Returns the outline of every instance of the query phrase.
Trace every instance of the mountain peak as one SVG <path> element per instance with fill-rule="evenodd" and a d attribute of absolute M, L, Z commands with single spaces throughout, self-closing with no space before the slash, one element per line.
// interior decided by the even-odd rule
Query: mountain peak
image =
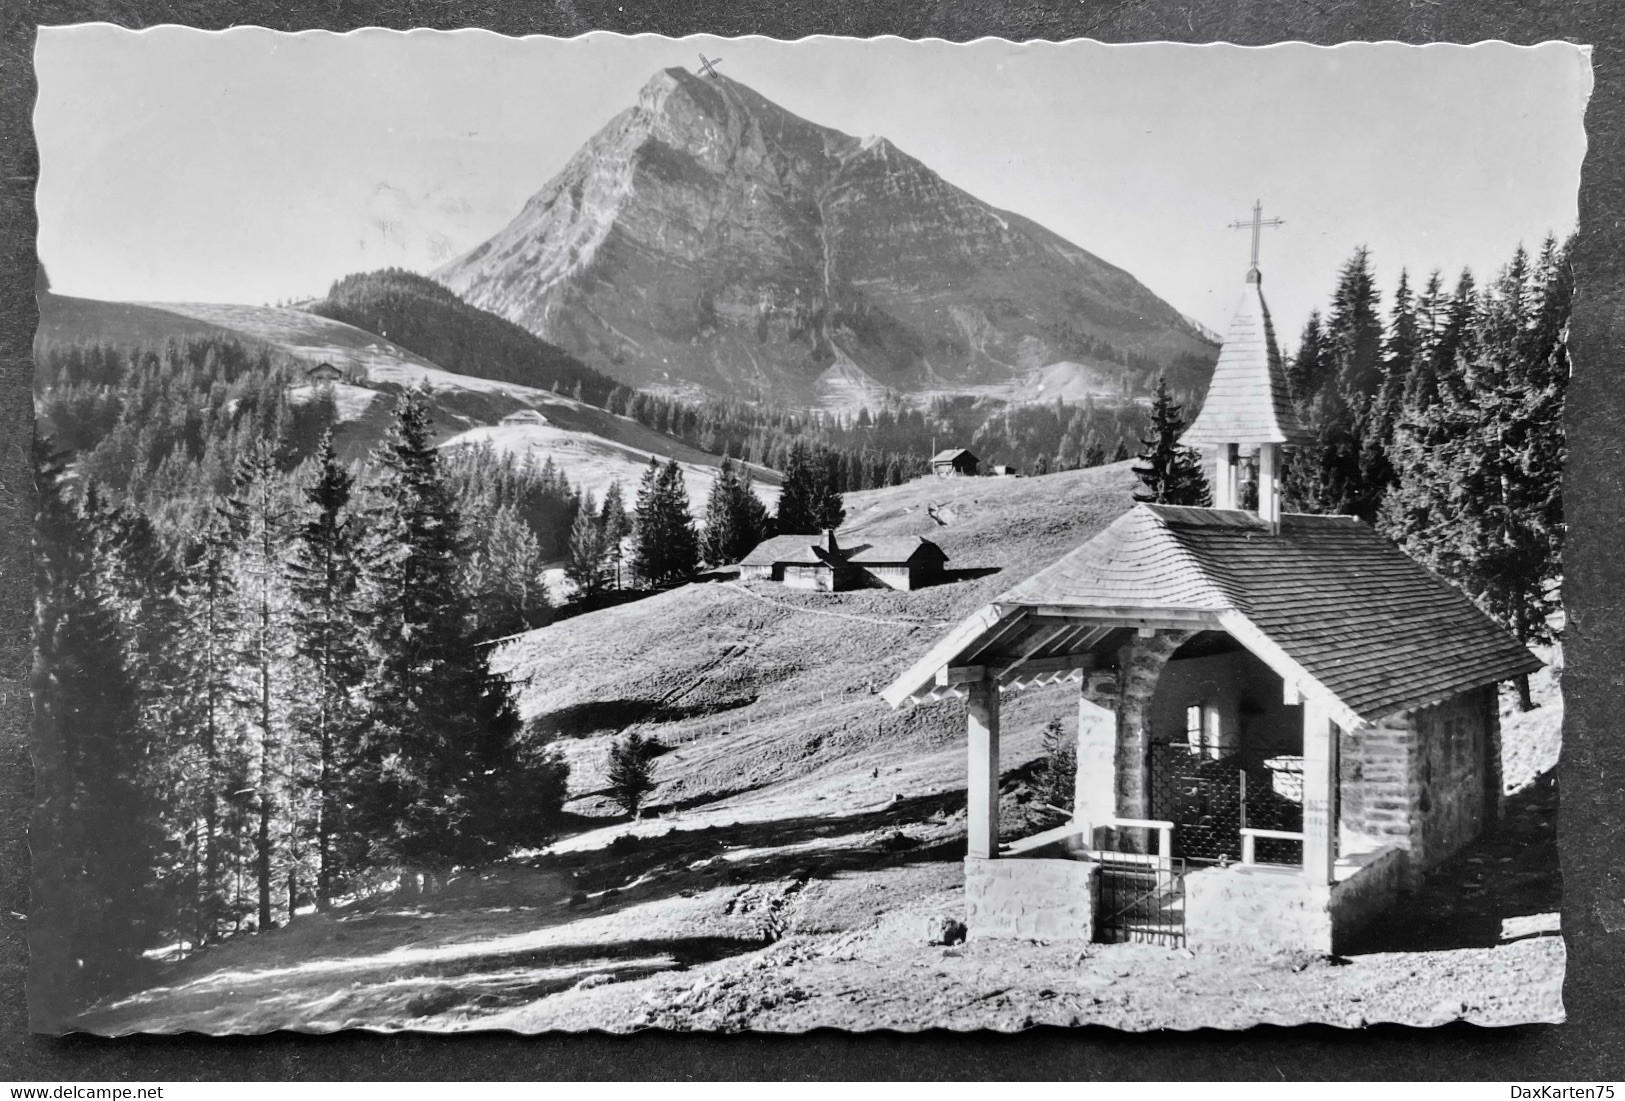
<path fill-rule="evenodd" d="M 1121 373 L 1130 360 L 1178 368 L 1181 357 L 1211 364 L 1215 349 L 1176 312 L 1127 274 L 1026 219 L 997 210 L 953 185 L 878 134 L 861 139 L 803 119 L 729 76 L 708 77 L 677 66 L 653 73 L 633 105 L 587 142 L 498 235 L 437 271 L 435 276 L 475 305 L 499 314 L 634 385 L 679 392 L 750 393 L 801 406 L 829 402 L 835 392 L 874 395 L 1015 384 L 1052 362 L 1071 361 Z"/>

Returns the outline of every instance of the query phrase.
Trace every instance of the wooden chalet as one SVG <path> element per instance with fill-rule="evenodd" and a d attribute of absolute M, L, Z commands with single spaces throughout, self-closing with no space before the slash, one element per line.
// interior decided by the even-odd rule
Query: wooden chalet
<path fill-rule="evenodd" d="M 826 531 L 822 536 L 786 535 L 764 540 L 740 562 L 741 578 L 777 581 L 789 587 L 826 591 L 837 591 L 880 586 L 907 591 L 941 581 L 947 556 L 932 542 L 919 537 L 886 538 L 862 541 L 841 547 L 834 531 Z"/>
<path fill-rule="evenodd" d="M 1205 405 L 1184 439 L 1213 449 L 1214 509 L 1137 504 L 1101 533 L 962 621 L 882 693 L 893 707 L 964 698 L 967 710 L 969 834 L 966 874 L 967 921 L 973 936 L 1079 937 L 1334 951 L 1436 866 L 1497 821 L 1502 800 L 1497 684 L 1540 667 L 1537 659 L 1457 591 L 1357 518 L 1280 513 L 1280 449 L 1304 432 L 1291 406 L 1255 265 L 1231 322 Z M 1003 845 L 998 824 L 1000 695 L 1058 683 L 1077 684 L 1078 761 L 1072 822 L 1047 834 Z M 1258 511 L 1237 509 L 1239 467 L 1256 454 Z"/>
<path fill-rule="evenodd" d="M 324 361 L 308 367 L 305 372 L 306 379 L 313 384 L 330 383 L 344 380 L 344 374 L 341 370 L 330 363 Z"/>
<path fill-rule="evenodd" d="M 956 448 L 941 451 L 933 457 L 931 463 L 934 474 L 940 478 L 976 476 L 980 459 L 967 449 Z"/>
<path fill-rule="evenodd" d="M 536 410 L 527 408 L 513 412 L 502 417 L 500 423 L 506 426 L 540 426 L 550 424 L 545 416 Z"/>

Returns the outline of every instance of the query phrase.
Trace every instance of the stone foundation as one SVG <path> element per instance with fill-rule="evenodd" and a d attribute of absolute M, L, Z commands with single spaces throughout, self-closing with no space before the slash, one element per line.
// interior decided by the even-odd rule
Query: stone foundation
<path fill-rule="evenodd" d="M 1021 938 L 1041 940 L 1092 940 L 1098 893 L 1098 865 L 1088 861 L 1046 858 L 1029 859 L 1017 858 L 984 859 L 967 857 L 965 861 L 966 922 L 970 938 Z"/>
<path fill-rule="evenodd" d="M 1395 847 L 1338 861 L 1338 882 L 1330 886 L 1313 886 L 1298 867 L 1270 865 L 1238 865 L 1205 868 L 1189 873 L 1185 879 L 1186 942 L 1194 950 L 1211 947 L 1250 948 L 1271 951 L 1299 950 L 1330 954 L 1343 949 L 1351 937 L 1395 904 L 1406 863 L 1405 854 Z"/>

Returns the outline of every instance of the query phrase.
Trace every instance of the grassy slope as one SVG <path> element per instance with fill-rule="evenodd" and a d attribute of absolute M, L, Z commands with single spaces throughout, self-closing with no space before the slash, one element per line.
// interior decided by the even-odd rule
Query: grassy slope
<path fill-rule="evenodd" d="M 524 716 L 564 733 L 578 809 L 593 814 L 612 813 L 601 790 L 606 747 L 613 734 L 633 721 L 674 749 L 657 763 L 655 806 L 684 807 L 725 799 L 706 813 L 763 820 L 802 813 L 840 813 L 891 799 L 962 787 L 962 709 L 953 703 L 892 712 L 875 693 L 956 621 L 1097 532 L 1129 506 L 1133 477 L 1127 463 L 1033 479 L 916 480 L 908 485 L 847 495 L 847 534 L 923 535 L 943 546 L 952 569 L 991 572 L 912 593 L 871 590 L 837 594 L 802 593 L 761 582 L 696 585 L 550 626 L 522 637 L 499 651 L 499 664 L 522 682 L 521 705 Z M 1016 767 L 1037 755 L 1038 732 L 1047 718 L 1066 715 L 1071 698 L 1063 687 L 1013 697 L 1005 721 L 1005 767 Z M 953 518 L 940 528 L 925 514 L 929 503 Z"/>

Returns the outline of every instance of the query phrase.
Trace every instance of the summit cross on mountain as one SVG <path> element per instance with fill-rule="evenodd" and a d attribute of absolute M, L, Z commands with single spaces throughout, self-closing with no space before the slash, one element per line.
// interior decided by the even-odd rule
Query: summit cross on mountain
<path fill-rule="evenodd" d="M 675 67 L 655 73 L 632 104 L 589 140 L 498 234 L 437 270 L 432 276 L 473 305 L 497 314 L 632 385 L 691 397 L 754 394 L 767 401 L 855 413 L 899 398 L 962 393 L 1119 393 L 1125 379 L 1163 370 L 1180 387 L 1198 386 L 1216 358 L 1216 343 L 1134 277 L 1019 213 L 998 209 L 954 185 L 883 137 L 862 138 L 803 119 L 723 73 Z"/>

